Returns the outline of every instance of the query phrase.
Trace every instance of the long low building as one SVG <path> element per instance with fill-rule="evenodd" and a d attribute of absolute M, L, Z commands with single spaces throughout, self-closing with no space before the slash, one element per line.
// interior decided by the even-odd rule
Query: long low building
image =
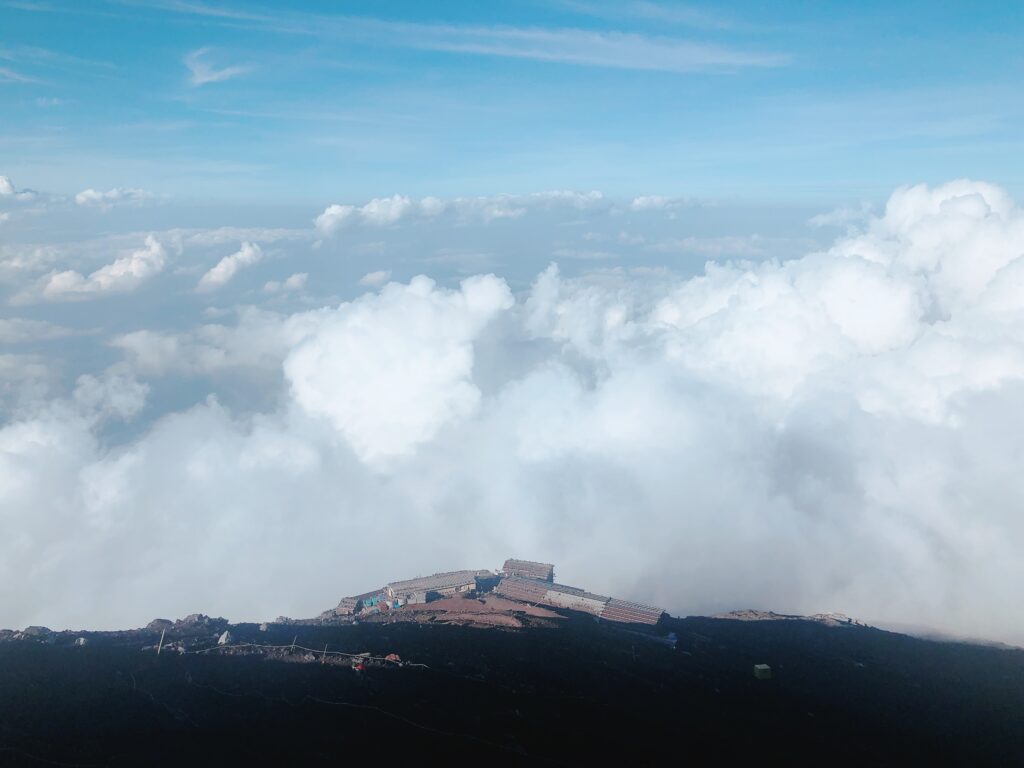
<path fill-rule="evenodd" d="M 516 600 L 587 612 L 598 616 L 610 598 L 585 591 L 578 588 L 520 576 L 507 576 L 500 581 L 494 591 L 498 594 Z"/>
<path fill-rule="evenodd" d="M 427 602 L 434 597 L 442 597 L 475 590 L 479 581 L 493 578 L 494 574 L 487 570 L 465 570 L 460 571 L 440 573 L 408 580 L 389 583 L 385 588 L 385 593 L 389 599 L 397 601 L 399 605 L 421 603 Z"/>
<path fill-rule="evenodd" d="M 578 588 L 520 576 L 506 576 L 499 582 L 494 591 L 498 594 L 513 600 L 586 612 L 605 620 L 623 623 L 657 624 L 664 612 L 661 608 L 595 594 Z"/>

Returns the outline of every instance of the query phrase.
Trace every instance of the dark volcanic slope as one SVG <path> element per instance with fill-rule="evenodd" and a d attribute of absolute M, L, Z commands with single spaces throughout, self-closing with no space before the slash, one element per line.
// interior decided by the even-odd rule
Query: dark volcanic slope
<path fill-rule="evenodd" d="M 233 642 L 289 644 L 298 633 L 298 645 L 382 656 L 391 652 L 427 667 L 387 665 L 354 672 L 347 664 L 285 661 L 254 655 L 156 653 L 139 649 L 159 636 L 151 632 L 93 635 L 86 647 L 26 641 L 0 643 L 0 762 L 7 764 L 139 765 L 340 764 L 359 755 L 387 765 L 400 758 L 482 758 L 494 763 L 606 764 L 612 758 L 643 765 L 663 757 L 672 760 L 788 757 L 802 763 L 1024 765 L 1024 652 L 924 641 L 864 627 L 833 628 L 805 621 L 751 622 L 698 618 L 667 621 L 680 638 L 674 650 L 640 634 L 572 615 L 559 627 L 513 631 L 404 623 L 349 626 L 272 626 L 263 633 L 250 624 L 232 627 Z M 754 680 L 753 663 L 771 664 L 773 680 Z"/>

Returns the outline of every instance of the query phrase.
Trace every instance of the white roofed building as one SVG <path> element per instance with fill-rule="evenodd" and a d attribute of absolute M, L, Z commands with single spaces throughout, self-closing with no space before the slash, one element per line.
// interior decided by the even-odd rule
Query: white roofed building
<path fill-rule="evenodd" d="M 472 591 L 477 588 L 477 579 L 491 579 L 494 574 L 487 570 L 466 570 L 460 571 L 440 573 L 408 580 L 389 583 L 384 589 L 388 598 L 402 604 L 427 602 L 431 599 Z"/>

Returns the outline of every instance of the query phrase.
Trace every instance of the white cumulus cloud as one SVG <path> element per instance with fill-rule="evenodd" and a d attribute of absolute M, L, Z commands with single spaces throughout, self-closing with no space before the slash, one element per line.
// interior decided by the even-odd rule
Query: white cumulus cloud
<path fill-rule="evenodd" d="M 90 188 L 75 194 L 75 202 L 80 206 L 88 207 L 90 206 L 102 209 L 108 209 L 116 205 L 131 204 L 136 204 L 152 196 L 144 190 L 132 188 L 113 188 L 104 192 Z"/>
<path fill-rule="evenodd" d="M 373 199 L 359 209 L 359 214 L 366 223 L 375 226 L 388 226 L 396 223 L 409 214 L 415 204 L 408 198 L 397 194 L 389 198 L 381 198 Z"/>
<path fill-rule="evenodd" d="M 490 275 L 464 280 L 459 291 L 440 291 L 429 278 L 417 277 L 407 286 L 392 283 L 379 294 L 340 307 L 319 329 L 290 353 L 283 366 L 296 401 L 310 414 L 325 417 L 348 439 L 358 456 L 371 463 L 410 453 L 416 446 L 431 439 L 444 425 L 471 415 L 479 405 L 480 393 L 472 381 L 473 341 L 494 316 L 512 305 L 511 293 L 504 282 Z"/>
<path fill-rule="evenodd" d="M 436 198 L 425 198 L 423 202 L 417 202 L 405 196 L 397 195 L 385 198 L 375 198 L 361 206 L 331 204 L 315 220 L 315 226 L 322 235 L 329 236 L 350 223 L 356 221 L 368 226 L 381 227 L 391 226 L 415 214 L 433 216 L 440 212 Z"/>
<path fill-rule="evenodd" d="M 313 221 L 316 228 L 322 235 L 327 236 L 331 235 L 346 225 L 352 218 L 357 210 L 354 206 L 348 205 L 331 204 Z"/>
<path fill-rule="evenodd" d="M 308 273 L 295 273 L 283 281 L 269 281 L 265 283 L 263 290 L 267 293 L 288 293 L 298 291 L 304 289 L 308 279 Z"/>
<path fill-rule="evenodd" d="M 256 263 L 262 259 L 263 253 L 259 246 L 250 242 L 243 242 L 237 252 L 223 258 L 201 277 L 196 287 L 197 292 L 206 292 L 216 290 L 229 282 L 242 269 Z"/>
<path fill-rule="evenodd" d="M 29 201 L 35 199 L 37 194 L 34 190 L 26 189 L 18 190 L 13 183 L 10 178 L 4 175 L 0 175 L 0 200 L 6 199 L 20 201 Z"/>
<path fill-rule="evenodd" d="M 368 273 L 362 276 L 359 281 L 360 285 L 368 287 L 378 287 L 390 280 L 392 274 L 391 270 L 376 270 Z"/>
<path fill-rule="evenodd" d="M 53 272 L 46 276 L 31 290 L 17 297 L 21 303 L 38 299 L 58 301 L 63 300 L 78 300 L 98 297 L 102 295 L 131 292 L 163 270 L 166 263 L 166 252 L 164 246 L 154 236 L 147 236 L 144 247 L 136 250 L 94 271 L 87 276 L 73 270 Z"/>
<path fill-rule="evenodd" d="M 373 199 L 361 206 L 336 204 L 329 205 L 314 221 L 316 229 L 322 236 L 327 237 L 348 226 L 356 224 L 373 227 L 389 227 L 413 219 L 429 219 L 451 213 L 457 220 L 488 223 L 496 220 L 520 218 L 530 210 L 548 210 L 558 207 L 583 210 L 606 204 L 605 197 L 599 192 L 549 191 L 522 195 L 500 195 L 473 197 L 457 197 L 446 200 L 435 197 L 425 197 L 417 200 L 401 195 Z"/>

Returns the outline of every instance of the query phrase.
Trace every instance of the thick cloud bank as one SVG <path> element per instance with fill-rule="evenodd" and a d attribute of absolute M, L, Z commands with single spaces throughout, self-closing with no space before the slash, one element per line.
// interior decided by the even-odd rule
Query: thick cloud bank
<path fill-rule="evenodd" d="M 481 396 L 473 381 L 473 342 L 494 315 L 513 306 L 512 295 L 503 281 L 491 276 L 466 279 L 457 293 L 438 292 L 432 280 L 417 276 L 408 286 L 393 284 L 385 287 L 379 296 L 342 306 L 289 354 L 283 366 L 296 402 L 314 417 L 322 417 L 344 437 L 361 460 L 371 466 L 387 458 L 411 454 L 419 446 L 431 440 L 443 426 L 467 418 L 477 410 Z"/>
<path fill-rule="evenodd" d="M 747 607 L 806 612 L 836 610 L 871 619 L 1024 643 L 1024 557 L 1024 214 L 998 187 L 965 181 L 897 190 L 882 213 L 823 252 L 779 263 L 709 265 L 702 276 L 686 280 L 651 271 L 609 270 L 567 281 L 553 265 L 520 297 L 495 275 L 471 277 L 449 290 L 422 276 L 337 306 L 282 316 L 253 309 L 232 326 L 207 325 L 176 335 L 142 330 L 113 342 L 125 359 L 101 375 L 82 377 L 69 397 L 38 404 L 0 430 L 0 624 L 122 625 L 197 611 L 247 618 L 313 614 L 342 595 L 434 569 L 493 566 L 509 555 L 552 560 L 566 582 L 663 604 L 679 614 Z M 271 384 L 278 405 L 247 413 L 222 405 L 215 394 L 186 410 L 163 416 L 128 443 L 107 444 L 108 426 L 143 412 L 148 390 L 167 375 L 219 377 L 231 371 Z"/>

